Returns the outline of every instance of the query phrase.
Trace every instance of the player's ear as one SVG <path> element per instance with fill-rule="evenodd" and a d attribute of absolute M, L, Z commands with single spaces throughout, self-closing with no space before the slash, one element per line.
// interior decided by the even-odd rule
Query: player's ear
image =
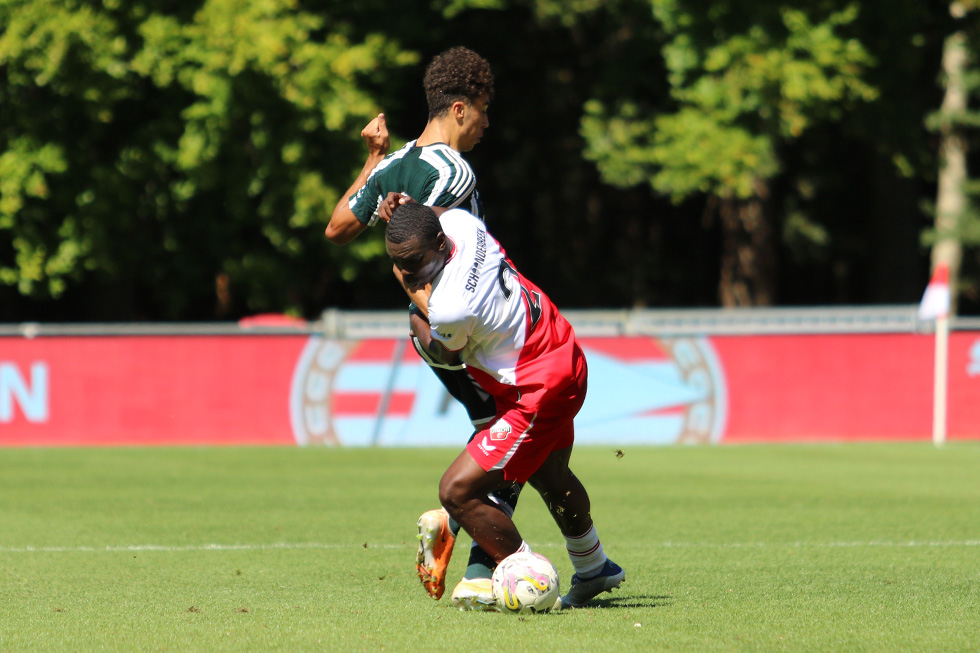
<path fill-rule="evenodd" d="M 460 120 L 464 117 L 466 109 L 466 103 L 462 101 L 455 101 L 451 106 L 451 111 L 454 117 L 458 120 Z"/>
<path fill-rule="evenodd" d="M 448 240 L 444 233 L 445 232 L 440 231 L 436 237 L 436 250 L 441 253 L 448 251 Z"/>

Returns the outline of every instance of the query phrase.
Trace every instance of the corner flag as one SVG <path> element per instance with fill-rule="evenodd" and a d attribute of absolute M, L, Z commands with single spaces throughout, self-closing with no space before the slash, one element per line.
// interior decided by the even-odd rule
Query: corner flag
<path fill-rule="evenodd" d="M 938 263 L 921 301 L 918 311 L 919 320 L 929 320 L 948 316 L 950 307 L 949 268 L 947 263 Z"/>

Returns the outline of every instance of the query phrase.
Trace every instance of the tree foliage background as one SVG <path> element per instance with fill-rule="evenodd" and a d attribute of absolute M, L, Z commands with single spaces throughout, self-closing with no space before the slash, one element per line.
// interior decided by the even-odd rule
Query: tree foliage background
<path fill-rule="evenodd" d="M 0 0 L 0 321 L 229 320 L 267 311 L 314 318 L 325 308 L 396 308 L 404 303 L 385 258 L 380 228 L 342 249 L 326 243 L 322 232 L 333 206 L 364 162 L 359 129 L 380 110 L 387 115 L 395 147 L 419 134 L 427 118 L 420 80 L 427 60 L 452 45 L 467 45 L 491 60 L 497 80 L 489 130 L 469 158 L 477 172 L 490 227 L 520 267 L 565 308 L 915 303 L 929 278 L 929 243 L 949 236 L 963 243 L 960 312 L 980 311 L 980 220 L 972 207 L 951 235 L 934 230 L 943 42 L 954 32 L 964 33 L 972 58 L 980 45 L 974 8 L 952 17 L 948 5 L 910 0 L 405 0 L 400 3 L 274 0 Z M 956 119 L 971 140 L 978 120 L 966 113 Z"/>

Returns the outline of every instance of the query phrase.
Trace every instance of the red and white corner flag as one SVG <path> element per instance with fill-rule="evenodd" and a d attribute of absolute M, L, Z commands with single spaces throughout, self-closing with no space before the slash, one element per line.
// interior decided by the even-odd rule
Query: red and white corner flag
<path fill-rule="evenodd" d="M 949 265 L 942 262 L 937 264 L 930 281 L 925 291 L 918 310 L 918 316 L 920 320 L 929 320 L 948 316 L 950 309 Z"/>

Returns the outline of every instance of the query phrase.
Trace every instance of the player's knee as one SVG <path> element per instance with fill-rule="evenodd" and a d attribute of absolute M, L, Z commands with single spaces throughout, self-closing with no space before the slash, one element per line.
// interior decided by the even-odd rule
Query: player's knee
<path fill-rule="evenodd" d="M 447 472 L 440 481 L 439 490 L 439 499 L 441 504 L 447 511 L 451 515 L 455 515 L 470 497 L 466 485 L 457 477 Z"/>

